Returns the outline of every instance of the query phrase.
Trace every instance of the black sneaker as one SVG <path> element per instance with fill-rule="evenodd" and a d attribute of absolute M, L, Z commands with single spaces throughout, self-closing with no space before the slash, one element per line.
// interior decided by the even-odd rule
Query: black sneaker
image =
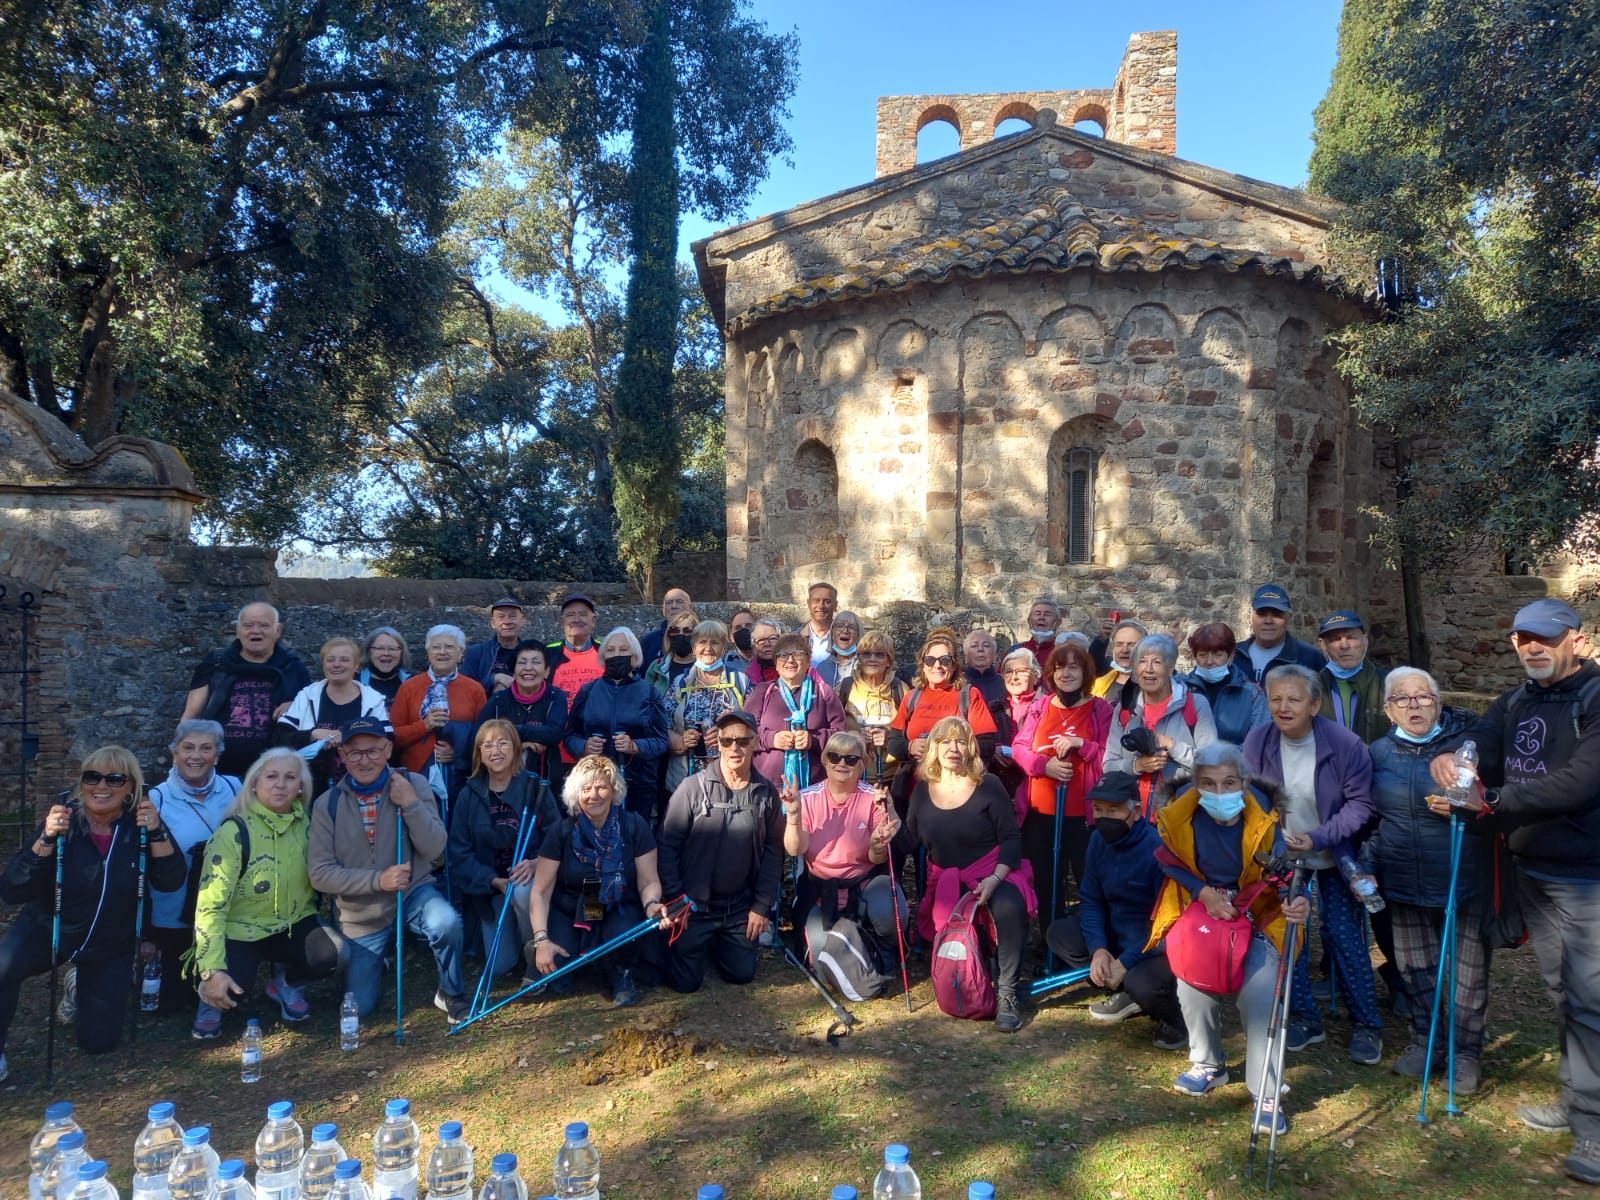
<path fill-rule="evenodd" d="M 1152 1039 L 1152 1044 L 1159 1049 L 1173 1051 L 1188 1049 L 1189 1044 L 1188 1035 L 1184 1026 L 1162 1021 L 1158 1027 Z"/>
<path fill-rule="evenodd" d="M 618 1008 L 636 1005 L 640 999 L 639 991 L 635 984 L 630 971 L 624 969 L 617 972 L 613 981 L 613 1006 Z"/>
<path fill-rule="evenodd" d="M 446 1013 L 448 1024 L 452 1026 L 456 1025 L 467 1019 L 471 1011 L 470 1003 L 465 996 L 449 996 L 437 990 L 433 1002 L 435 1007 Z"/>
<path fill-rule="evenodd" d="M 1013 1033 L 1020 1029 L 1022 1020 L 1015 989 L 1001 988 L 997 995 L 997 1011 L 995 1019 L 995 1026 L 998 1031 L 1005 1033 Z"/>

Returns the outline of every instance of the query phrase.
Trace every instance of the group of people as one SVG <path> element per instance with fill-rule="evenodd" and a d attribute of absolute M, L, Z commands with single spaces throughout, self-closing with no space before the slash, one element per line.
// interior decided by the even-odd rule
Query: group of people
<path fill-rule="evenodd" d="M 1176 638 L 1112 614 L 1091 635 L 1061 630 L 1061 608 L 1044 598 L 1027 610 L 1028 636 L 1002 654 L 989 630 L 931 629 L 911 663 L 897 664 L 894 640 L 838 607 L 835 588 L 816 583 L 800 630 L 741 608 L 728 623 L 698 617 L 681 588 L 666 593 L 660 626 L 641 638 L 620 625 L 597 640 L 595 602 L 575 593 L 562 604 L 560 641 L 525 640 L 522 605 L 508 597 L 491 606 L 491 637 L 472 645 L 454 625 L 427 631 L 424 670 L 409 674 L 405 639 L 391 627 L 323 644 L 319 681 L 281 641 L 281 619 L 266 603 L 240 612 L 234 642 L 195 670 L 165 779 L 146 792 L 139 762 L 120 746 L 96 750 L 0 879 L 0 898 L 24 907 L 0 941 L 0 1062 L 23 978 L 70 965 L 79 1044 L 91 1053 L 115 1046 L 135 962 L 162 961 L 160 1008 L 195 1010 L 193 1036 L 213 1039 L 267 965 L 266 994 L 289 1022 L 308 1018 L 307 983 L 340 971 L 362 1014 L 379 1005 L 397 921 L 429 945 L 438 970 L 434 1002 L 453 1024 L 468 1015 L 465 957 L 482 953 L 485 971 L 539 977 L 688 897 L 695 909 L 670 935 L 631 943 L 604 961 L 613 1003 L 631 1005 L 650 981 L 693 992 L 711 969 L 734 985 L 754 978 L 762 945 L 777 939 L 789 860 L 795 948 L 846 915 L 885 944 L 931 944 L 964 893 L 975 891 L 993 918 L 997 1030 L 1021 1027 L 1020 980 L 1046 953 L 1090 974 L 1096 1021 L 1150 1017 L 1156 1046 L 1189 1052 L 1176 1088 L 1200 1096 L 1228 1082 L 1221 1006 L 1236 1000 L 1246 1032 L 1245 1084 L 1258 1090 L 1285 926 L 1317 920 L 1325 994 L 1311 980 L 1314 955 L 1303 948 L 1292 964 L 1288 1050 L 1324 1041 L 1323 999 L 1345 1002 L 1352 1060 L 1374 1066 L 1384 1057 L 1378 978 L 1410 1036 L 1392 1069 L 1420 1076 L 1427 1060 L 1446 910 L 1455 906 L 1455 1090 L 1470 1094 L 1481 1078 L 1492 950 L 1517 940 L 1508 913 L 1521 911 L 1560 1016 L 1562 1097 L 1521 1111 L 1534 1128 L 1574 1130 L 1568 1173 L 1600 1184 L 1600 967 L 1591 945 L 1600 887 L 1600 668 L 1588 663 L 1577 614 L 1557 600 L 1537 600 L 1514 615 L 1510 637 L 1529 678 L 1480 715 L 1446 705 L 1427 671 L 1371 663 L 1363 617 L 1345 609 L 1321 616 L 1316 647 L 1289 636 L 1290 596 L 1274 583 L 1255 589 L 1249 637 L 1215 621 L 1191 630 L 1182 674 Z M 1248 914 L 1253 930 L 1236 991 L 1197 987 L 1167 958 L 1168 935 L 1194 906 L 1218 922 Z M 1454 751 L 1469 738 L 1480 750 L 1480 780 L 1463 793 Z M 1291 896 L 1267 866 L 1293 859 L 1309 886 Z M 1287 1128 L 1280 1095 L 1254 1106 L 1263 1127 Z M 1466 821 L 1465 851 L 1452 871 L 1451 821 Z M 914 879 L 915 923 L 901 883 Z M 1373 883 L 1388 905 L 1369 912 Z"/>

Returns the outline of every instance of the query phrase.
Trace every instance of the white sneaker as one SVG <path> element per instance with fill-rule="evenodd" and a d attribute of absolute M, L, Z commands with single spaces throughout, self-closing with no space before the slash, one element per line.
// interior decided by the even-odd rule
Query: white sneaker
<path fill-rule="evenodd" d="M 77 1016 L 77 970 L 75 964 L 68 964 L 62 976 L 62 993 L 56 1009 L 56 1019 L 58 1024 L 71 1025 Z"/>

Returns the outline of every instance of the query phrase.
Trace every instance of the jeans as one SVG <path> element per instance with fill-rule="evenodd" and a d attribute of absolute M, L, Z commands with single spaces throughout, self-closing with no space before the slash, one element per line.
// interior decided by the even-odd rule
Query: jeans
<path fill-rule="evenodd" d="M 1600 882 L 1541 880 L 1519 870 L 1518 875 L 1524 914 L 1537 962 L 1556 1010 L 1560 1050 L 1560 1102 L 1566 1111 L 1576 1140 L 1600 1139 Z"/>
<path fill-rule="evenodd" d="M 462 961 L 463 928 L 459 914 L 432 884 L 427 883 L 406 890 L 403 901 L 406 927 L 427 940 L 435 958 L 438 976 L 438 990 L 447 996 L 460 997 L 465 995 Z M 394 947 L 394 931 L 387 929 L 356 937 L 348 937 L 349 954 L 345 972 L 345 990 L 354 994 L 359 1014 L 365 1016 L 376 1008 L 382 993 L 387 954 Z"/>
<path fill-rule="evenodd" d="M 1246 1037 L 1245 1083 L 1253 1096 L 1258 1090 L 1262 1080 L 1279 956 L 1277 950 L 1265 936 L 1258 933 L 1253 937 L 1244 962 L 1244 984 L 1235 996 Z M 1222 1004 L 1227 997 L 1198 990 L 1179 979 L 1177 986 L 1178 998 L 1189 1037 L 1191 1062 L 1198 1066 L 1226 1068 L 1226 1056 L 1222 1033 Z"/>
<path fill-rule="evenodd" d="M 1182 1027 L 1184 1020 L 1178 1000 L 1175 980 L 1164 951 L 1162 951 L 1144 958 L 1127 970 L 1120 989 L 1135 1001 L 1145 1013 L 1162 1023 Z M 1051 923 L 1046 932 L 1046 940 L 1051 950 L 1062 958 L 1070 969 L 1089 967 L 1093 957 L 1083 937 L 1079 916 L 1070 916 Z"/>

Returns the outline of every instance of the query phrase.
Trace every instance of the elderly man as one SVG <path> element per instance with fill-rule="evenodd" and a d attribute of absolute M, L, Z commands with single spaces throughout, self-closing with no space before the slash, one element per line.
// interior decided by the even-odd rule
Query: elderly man
<path fill-rule="evenodd" d="M 1093 682 L 1091 690 L 1094 696 L 1103 698 L 1113 705 L 1118 704 L 1124 687 L 1128 685 L 1134 669 L 1134 651 L 1140 641 L 1148 635 L 1146 627 L 1138 621 L 1124 618 L 1114 624 L 1110 636 L 1110 668 Z"/>
<path fill-rule="evenodd" d="M 986 704 L 992 705 L 1004 697 L 1006 693 L 1003 679 L 996 668 L 998 649 L 995 638 L 987 630 L 973 629 L 965 637 L 962 650 L 965 676 L 968 684 L 978 689 Z"/>
<path fill-rule="evenodd" d="M 462 969 L 462 924 L 460 916 L 434 884 L 430 863 L 444 853 L 448 835 L 437 808 L 429 799 L 426 779 L 388 767 L 393 745 L 386 722 L 361 716 L 342 727 L 339 754 L 348 774 L 314 802 L 307 859 L 310 882 L 317 891 L 332 898 L 336 925 L 349 944 L 344 986 L 354 997 L 360 1015 L 372 1013 L 382 994 L 386 955 L 394 946 L 397 905 L 402 905 L 405 925 L 427 940 L 436 962 L 439 985 L 433 1000 L 453 1026 L 469 1012 Z"/>
<path fill-rule="evenodd" d="M 1519 609 L 1512 623 L 1511 639 L 1528 681 L 1499 696 L 1467 734 L 1479 749 L 1482 789 L 1471 790 L 1465 807 L 1491 814 L 1481 824 L 1509 831 L 1509 844 L 1531 942 L 1558 1015 L 1561 1093 L 1556 1104 L 1522 1106 L 1517 1113 L 1525 1125 L 1545 1133 L 1570 1129 L 1576 1139 L 1563 1165 L 1569 1175 L 1590 1185 L 1600 1184 L 1600 791 L 1600 666 L 1579 658 L 1576 643 L 1581 622 L 1575 610 L 1557 599 L 1539 599 Z M 1443 789 L 1457 785 L 1453 754 L 1442 754 L 1431 761 L 1432 780 Z"/>
<path fill-rule="evenodd" d="M 1298 664 L 1315 672 L 1321 670 L 1326 661 L 1321 652 L 1288 634 L 1288 618 L 1292 608 L 1286 591 L 1278 585 L 1269 583 L 1257 588 L 1252 597 L 1251 636 L 1237 645 L 1235 660 L 1247 677 L 1264 686 L 1265 674 L 1283 665 Z"/>
<path fill-rule="evenodd" d="M 809 617 L 805 632 L 810 636 L 811 664 L 816 665 L 826 660 L 831 652 L 831 630 L 833 618 L 838 608 L 838 593 L 833 584 L 826 582 L 815 582 L 808 587 L 806 601 Z"/>
<path fill-rule="evenodd" d="M 470 678 L 476 680 L 489 696 L 510 686 L 514 672 L 515 658 L 525 620 L 523 605 L 513 597 L 504 597 L 495 601 L 490 610 L 490 623 L 493 637 L 469 646 L 461 664 L 461 671 Z"/>
<path fill-rule="evenodd" d="M 645 663 L 650 665 L 662 656 L 667 628 L 678 614 L 692 611 L 692 602 L 689 593 L 681 588 L 669 588 L 662 597 L 661 610 L 663 617 L 661 624 L 644 634 L 640 641 Z"/>
<path fill-rule="evenodd" d="M 1355 733 L 1369 746 L 1387 734 L 1392 726 L 1383 708 L 1384 672 L 1367 659 L 1369 640 L 1363 620 L 1354 611 L 1338 610 L 1323 617 L 1318 624 L 1318 642 L 1327 660 L 1320 673 L 1324 689 L 1321 714 Z"/>
<path fill-rule="evenodd" d="M 237 616 L 234 642 L 206 657 L 193 672 L 181 721 L 202 719 L 219 722 L 223 729 L 223 750 L 217 767 L 222 773 L 240 777 L 270 743 L 273 727 L 297 694 L 311 683 L 310 673 L 297 655 L 279 644 L 284 628 L 278 610 L 264 601 L 245 605 Z"/>
<path fill-rule="evenodd" d="M 603 675 L 603 665 L 599 658 L 600 643 L 593 637 L 597 609 L 593 599 L 583 593 L 571 593 L 563 601 L 559 612 L 563 637 L 547 644 L 547 666 L 551 682 L 570 697 L 576 695 L 583 685 Z"/>
<path fill-rule="evenodd" d="M 1054 646 L 1061 619 L 1060 605 L 1048 598 L 1041 597 L 1033 601 L 1027 616 L 1028 637 L 1016 645 L 1030 650 L 1038 661 L 1041 672 Z"/>

